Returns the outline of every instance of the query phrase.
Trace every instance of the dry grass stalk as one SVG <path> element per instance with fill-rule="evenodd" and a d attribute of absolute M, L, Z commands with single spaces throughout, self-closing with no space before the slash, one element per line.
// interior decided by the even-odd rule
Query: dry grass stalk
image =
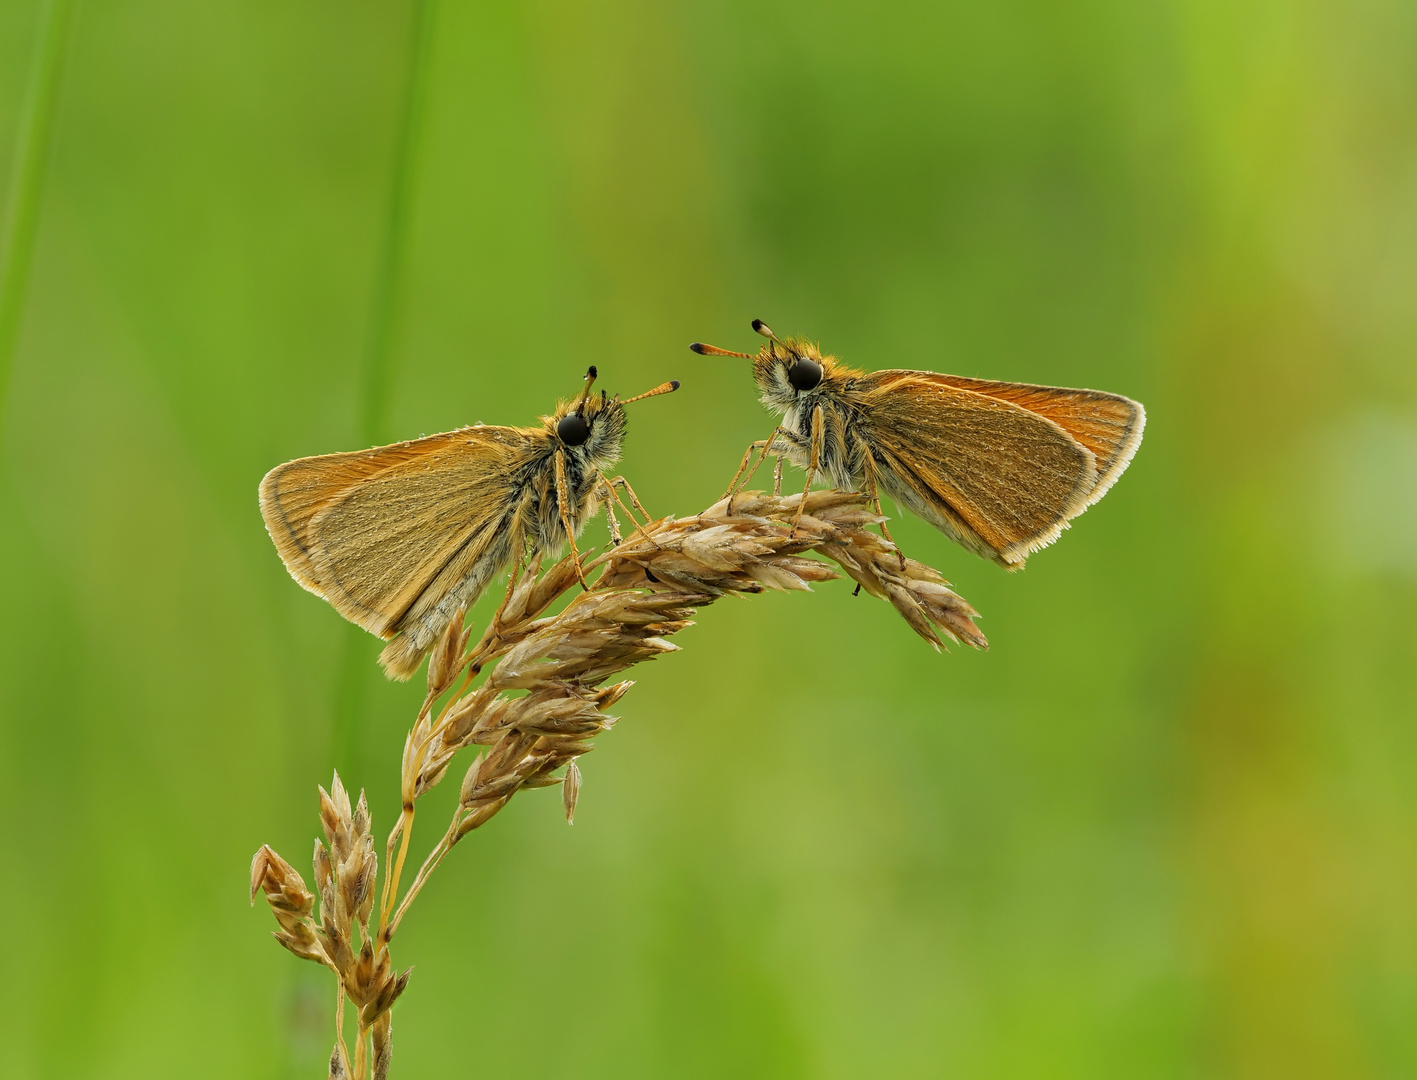
<path fill-rule="evenodd" d="M 985 649 L 988 644 L 971 619 L 977 614 L 932 568 L 903 557 L 892 543 L 866 528 L 882 520 L 858 493 L 816 491 L 784 498 L 750 492 L 719 502 L 696 517 L 652 521 L 584 569 L 601 573 L 590 591 L 580 593 L 557 616 L 543 617 L 550 605 L 578 584 L 575 565 L 565 558 L 542 574 L 538 560 L 521 572 L 484 634 L 473 646 L 463 617 L 457 617 L 429 656 L 427 695 L 405 742 L 401 765 L 402 813 L 386 843 L 383 893 L 375 907 L 376 858 L 365 796 L 353 807 L 338 774 L 319 798 L 325 842 L 316 841 L 314 864 L 320 912 L 299 874 L 268 846 L 259 850 L 252 864 L 251 897 L 263 890 L 280 927 L 273 936 L 293 954 L 328 966 L 338 978 L 337 1040 L 330 1061 L 330 1076 L 381 1080 L 388 1072 L 391 1049 L 390 1007 L 407 985 L 410 972 L 394 973 L 388 945 L 414 899 L 452 847 L 491 818 L 521 789 L 561 785 L 567 821 L 572 820 L 582 783 L 578 759 L 617 719 L 607 713 L 633 683 L 608 681 L 633 665 L 679 649 L 668 638 L 688 626 L 695 611 L 730 593 L 801 590 L 839 575 L 809 552 L 827 556 L 869 593 L 891 603 L 916 633 L 938 649 L 946 639 Z M 458 804 L 446 830 L 400 898 L 399 889 L 418 799 L 443 780 L 456 754 L 472 745 L 484 748 L 464 774 Z M 345 1001 L 355 1006 L 358 1036 L 352 1060 L 342 1037 Z"/>

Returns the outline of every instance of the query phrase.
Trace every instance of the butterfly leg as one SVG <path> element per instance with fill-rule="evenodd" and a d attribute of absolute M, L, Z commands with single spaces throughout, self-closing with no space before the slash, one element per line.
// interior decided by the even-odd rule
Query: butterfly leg
<path fill-rule="evenodd" d="M 641 503 L 625 476 L 618 476 L 609 480 L 608 484 L 613 487 L 619 487 L 624 491 L 634 508 L 644 517 L 646 524 L 650 521 L 650 516 Z"/>
<path fill-rule="evenodd" d="M 508 579 L 508 584 L 503 598 L 491 621 L 490 626 L 494 628 L 499 628 L 503 614 L 515 591 L 523 566 L 526 551 L 519 544 L 519 549 Z"/>
<path fill-rule="evenodd" d="M 777 455 L 773 475 L 773 491 L 774 497 L 781 497 L 782 489 L 782 478 L 784 462 L 784 457 L 781 455 Z"/>
<path fill-rule="evenodd" d="M 504 596 L 489 624 L 489 630 L 495 631 L 500 627 L 503 614 L 515 591 L 523 571 L 536 555 L 525 531 L 525 517 L 529 503 L 530 496 L 526 494 L 515 512 L 511 529 L 513 536 L 518 538 L 513 541 L 516 552 Z"/>
<path fill-rule="evenodd" d="M 751 444 L 747 449 L 730 483 L 729 487 L 721 498 L 726 499 L 735 495 L 739 480 L 747 469 L 754 451 L 765 446 L 769 440 L 759 440 Z"/>
<path fill-rule="evenodd" d="M 740 487 L 740 477 L 742 477 L 755 450 L 762 450 L 741 486 L 746 487 L 767 455 L 771 450 L 776 439 L 782 432 L 781 427 L 777 427 L 768 439 L 756 441 L 748 447 L 728 489 L 721 498 L 726 500 L 736 494 Z"/>
<path fill-rule="evenodd" d="M 863 445 L 864 455 L 864 470 L 867 489 L 866 493 L 874 505 L 877 514 L 884 517 L 877 483 L 874 459 L 869 448 Z M 901 571 L 905 569 L 906 559 L 902 551 L 891 535 L 885 521 L 881 521 L 880 526 L 882 536 L 896 548 Z"/>
<path fill-rule="evenodd" d="M 623 539 L 614 510 L 615 497 L 613 491 L 608 482 L 602 477 L 602 493 L 604 497 L 604 506 L 607 517 L 607 522 L 612 544 L 617 547 L 622 543 Z"/>
<path fill-rule="evenodd" d="M 823 430 L 824 418 L 821 406 L 815 406 L 812 417 L 810 462 L 806 471 L 807 476 L 800 503 L 792 524 L 792 532 L 795 533 L 805 508 L 806 500 L 819 467 L 823 442 Z"/>
<path fill-rule="evenodd" d="M 899 563 L 900 570 L 905 571 L 906 559 L 900 547 L 893 539 L 884 521 L 881 521 L 880 526 L 883 537 L 895 547 Z M 877 514 L 881 514 L 880 502 L 878 497 L 875 501 Z"/>
<path fill-rule="evenodd" d="M 568 485 L 563 451 L 557 450 L 555 458 L 555 484 L 559 513 L 579 580 L 583 589 L 590 591 L 582 568 L 579 554 L 577 550 L 567 508 L 568 498 Z"/>
<path fill-rule="evenodd" d="M 635 526 L 631 535 L 641 535 L 657 550 L 661 550 L 659 545 L 649 536 L 645 529 L 650 520 L 650 516 L 638 499 L 633 489 L 623 476 L 607 479 L 602 474 L 601 479 L 606 493 L 610 499 L 619 504 Z M 644 526 L 637 520 L 634 513 L 622 503 L 614 492 L 617 487 L 623 490 L 633 506 L 645 519 Z M 607 501 L 607 512 L 610 513 L 610 505 Z M 616 545 L 621 542 L 617 538 Z"/>

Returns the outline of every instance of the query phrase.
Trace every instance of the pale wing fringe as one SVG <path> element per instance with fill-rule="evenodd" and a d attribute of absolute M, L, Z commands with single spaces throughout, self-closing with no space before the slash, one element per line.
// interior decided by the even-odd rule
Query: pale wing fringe
<path fill-rule="evenodd" d="M 1138 402 L 1123 398 L 1133 407 L 1130 423 L 1127 428 L 1109 467 L 1099 475 L 1097 483 L 1089 495 L 1086 508 L 1096 504 L 1125 472 L 1141 443 L 1146 423 L 1145 408 Z"/>
<path fill-rule="evenodd" d="M 502 570 L 522 538 L 520 532 L 497 542 L 504 529 L 507 464 L 526 448 L 527 432 L 522 429 L 480 425 L 382 447 L 299 459 L 274 467 L 260 482 L 260 509 L 269 533 L 287 569 L 300 585 L 330 603 L 345 619 L 386 640 L 401 632 L 413 632 L 400 648 L 401 653 L 415 652 L 401 677 L 405 679 L 460 605 L 471 603 L 489 580 Z M 430 471 L 426 458 L 435 453 L 443 468 Z M 496 548 L 500 555 L 481 566 L 484 552 Z M 359 512 L 372 501 L 380 512 Z M 456 563 L 459 573 L 446 573 Z"/>

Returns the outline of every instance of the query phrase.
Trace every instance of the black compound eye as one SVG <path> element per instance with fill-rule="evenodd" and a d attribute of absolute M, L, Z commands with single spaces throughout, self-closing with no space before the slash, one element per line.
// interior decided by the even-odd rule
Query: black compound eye
<path fill-rule="evenodd" d="M 589 438 L 590 426 L 582 416 L 577 413 L 570 413 L 561 419 L 557 426 L 557 435 L 566 446 L 580 446 Z"/>
<path fill-rule="evenodd" d="M 806 357 L 799 357 L 788 369 L 787 375 L 790 383 L 797 391 L 807 391 L 813 389 L 820 383 L 823 376 L 823 370 L 820 364 Z"/>

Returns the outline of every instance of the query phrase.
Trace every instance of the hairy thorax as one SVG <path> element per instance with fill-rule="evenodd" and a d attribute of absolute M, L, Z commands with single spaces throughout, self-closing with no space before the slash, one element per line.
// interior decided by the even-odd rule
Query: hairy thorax
<path fill-rule="evenodd" d="M 548 460 L 528 461 L 520 473 L 521 479 L 508 506 L 509 514 L 521 513 L 527 541 L 535 550 L 557 552 L 567 541 L 561 503 L 557 493 L 554 456 L 557 450 L 553 449 L 544 455 Z M 595 492 L 599 474 L 589 466 L 584 454 L 577 452 L 581 448 L 561 448 L 565 465 L 566 495 L 565 516 L 573 535 L 578 536 L 587 520 L 594 515 L 600 503 Z"/>
<path fill-rule="evenodd" d="M 822 353 L 815 344 L 795 338 L 765 345 L 754 360 L 754 377 L 763 406 L 783 417 L 774 444 L 784 449 L 786 458 L 804 468 L 810 468 L 814 418 L 819 412 L 822 426 L 821 455 L 817 463 L 818 469 L 837 489 L 858 490 L 865 479 L 866 463 L 865 414 L 858 399 L 856 383 L 863 374 Z M 794 384 L 794 366 L 801 362 L 808 368 Z"/>
<path fill-rule="evenodd" d="M 820 408 L 822 429 L 821 454 L 818 466 L 834 487 L 845 490 L 858 490 L 864 481 L 865 473 L 862 419 L 842 390 L 836 392 L 799 394 L 787 409 L 783 417 L 779 442 L 786 442 L 788 459 L 806 469 L 810 464 L 814 413 Z"/>
<path fill-rule="evenodd" d="M 522 465 L 508 511 L 521 514 L 527 542 L 535 549 L 549 552 L 559 550 L 567 541 L 566 524 L 574 537 L 579 535 L 586 521 L 595 515 L 600 506 L 601 475 L 619 462 L 626 425 L 624 408 L 617 400 L 591 397 L 580 409 L 590 428 L 589 438 L 581 445 L 565 445 L 553 434 L 557 422 L 567 414 L 567 406 L 563 405 L 554 416 L 543 418 L 550 439 Z M 557 457 L 564 469 L 564 491 L 557 493 Z"/>

